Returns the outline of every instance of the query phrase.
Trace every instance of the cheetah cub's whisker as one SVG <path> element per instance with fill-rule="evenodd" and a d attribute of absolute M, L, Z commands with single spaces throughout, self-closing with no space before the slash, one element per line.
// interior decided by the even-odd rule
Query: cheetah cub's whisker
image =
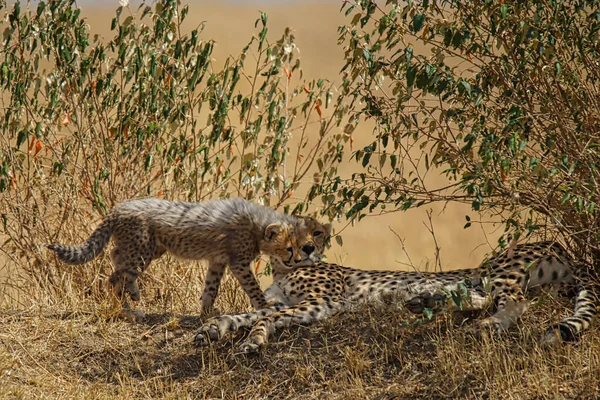
<path fill-rule="evenodd" d="M 226 266 L 230 269 L 248 295 L 254 308 L 260 309 L 268 306 L 257 280 L 250 270 L 250 265 L 262 252 L 274 261 L 294 268 L 310 265 L 321 260 L 326 240 L 331 230 L 331 224 L 323 225 L 311 218 L 290 216 L 242 199 L 215 200 L 197 203 L 156 199 L 142 199 L 123 202 L 113 207 L 100 225 L 84 243 L 76 246 L 46 244 L 64 263 L 78 265 L 91 261 L 104 249 L 112 236 L 114 246 L 110 256 L 115 270 L 108 281 L 122 303 L 122 315 L 130 319 L 140 319 L 144 314 L 131 309 L 126 299 L 126 293 L 134 301 L 140 300 L 140 292 L 136 281 L 140 273 L 147 269 L 151 262 L 167 252 L 185 259 L 208 260 L 208 267 L 202 299 L 203 313 L 211 312 Z"/>
<path fill-rule="evenodd" d="M 362 300 L 375 301 L 391 296 L 404 300 L 407 308 L 414 312 L 422 312 L 425 308 L 443 304 L 456 305 L 446 297 L 449 291 L 467 288 L 466 299 L 463 303 L 464 308 L 481 309 L 494 304 L 497 313 L 479 322 L 480 327 L 501 330 L 509 329 L 527 311 L 529 304 L 524 295 L 528 288 L 547 284 L 558 285 L 564 283 L 572 286 L 577 293 L 574 314 L 549 329 L 542 339 L 544 344 L 574 340 L 589 327 L 595 317 L 598 303 L 598 282 L 592 269 L 574 261 L 559 244 L 550 242 L 517 245 L 511 254 L 498 255 L 477 268 L 435 273 L 428 273 L 393 271 L 364 271 L 321 262 L 310 266 L 297 268 L 288 273 L 285 269 L 274 267 L 274 283 L 265 293 L 267 300 L 277 304 L 271 307 L 244 314 L 220 316 L 207 320 L 193 339 L 197 344 L 206 345 L 221 338 L 228 333 L 244 327 L 251 327 L 248 338 L 240 345 L 243 352 L 253 352 L 266 343 L 270 335 L 280 328 L 287 327 L 294 323 L 309 325 L 325 319 L 354 303 Z"/>

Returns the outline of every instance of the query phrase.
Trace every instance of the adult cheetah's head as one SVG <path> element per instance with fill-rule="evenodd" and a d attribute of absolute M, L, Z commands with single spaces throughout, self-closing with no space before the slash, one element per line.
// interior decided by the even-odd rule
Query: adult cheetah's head
<path fill-rule="evenodd" d="M 306 265 L 312 265 L 313 263 L 321 261 L 325 249 L 328 244 L 331 235 L 332 227 L 330 223 L 326 224 L 322 224 L 316 220 L 309 217 L 299 217 L 295 229 L 296 238 L 301 257 L 300 263 L 296 263 L 295 266 Z"/>
<path fill-rule="evenodd" d="M 306 217 L 297 217 L 294 223 L 277 223 L 269 225 L 265 230 L 264 241 L 261 247 L 261 251 L 270 256 L 272 262 L 281 266 L 282 265 L 288 268 L 311 265 L 321 260 L 322 256 L 331 233 L 331 224 L 322 224 L 312 218 Z"/>

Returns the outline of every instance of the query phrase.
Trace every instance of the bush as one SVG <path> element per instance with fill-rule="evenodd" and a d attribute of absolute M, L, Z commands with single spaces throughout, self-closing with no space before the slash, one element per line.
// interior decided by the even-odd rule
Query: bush
<path fill-rule="evenodd" d="M 551 2 L 536 1 L 432 2 L 364 1 L 346 2 L 343 8 L 352 22 L 340 28 L 340 41 L 345 44 L 346 64 L 343 70 L 347 91 L 355 94 L 354 124 L 367 117 L 377 121 L 376 136 L 371 144 L 353 154 L 359 165 L 350 180 L 331 175 L 325 184 L 313 187 L 312 196 L 326 196 L 332 213 L 360 219 L 369 212 L 404 210 L 433 202 L 457 201 L 470 203 L 474 211 L 484 211 L 501 215 L 506 222 L 506 232 L 500 240 L 501 245 L 524 236 L 561 236 L 581 256 L 600 255 L 598 208 L 600 175 L 598 170 L 600 113 L 597 91 L 600 83 L 599 50 L 600 12 L 597 1 Z M 449 179 L 447 186 L 434 186 L 426 175 L 442 173 Z"/>

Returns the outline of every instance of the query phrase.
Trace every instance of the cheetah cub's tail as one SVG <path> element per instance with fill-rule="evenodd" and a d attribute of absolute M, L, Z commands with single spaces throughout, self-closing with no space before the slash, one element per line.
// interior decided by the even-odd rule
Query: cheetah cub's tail
<path fill-rule="evenodd" d="M 116 223 L 116 218 L 109 214 L 100 225 L 83 244 L 77 245 L 47 244 L 43 245 L 53 251 L 60 260 L 68 264 L 75 265 L 83 264 L 88 262 L 95 258 L 106 246 L 114 230 Z"/>

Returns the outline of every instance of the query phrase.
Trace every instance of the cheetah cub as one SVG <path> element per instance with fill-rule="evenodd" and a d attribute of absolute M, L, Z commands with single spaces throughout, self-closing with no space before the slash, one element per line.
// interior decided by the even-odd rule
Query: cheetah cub
<path fill-rule="evenodd" d="M 136 282 L 138 275 L 148 267 L 152 260 L 159 258 L 166 252 L 185 259 L 209 261 L 202 298 L 203 312 L 210 313 L 227 265 L 250 298 L 252 306 L 257 310 L 268 306 L 257 281 L 250 269 L 250 264 L 262 253 L 270 257 L 274 262 L 282 263 L 292 268 L 311 265 L 321 259 L 326 239 L 331 233 L 331 224 L 323 225 L 311 218 L 290 216 L 242 199 L 215 200 L 197 203 L 156 199 L 141 199 L 123 202 L 113 207 L 100 225 L 83 244 L 73 246 L 58 244 L 46 244 L 64 263 L 78 265 L 91 261 L 104 249 L 112 236 L 114 244 L 111 254 L 114 271 L 108 281 L 122 304 L 121 315 L 129 319 L 141 319 L 145 314 L 131 309 L 126 299 L 126 293 L 134 301 L 140 300 L 140 291 Z"/>

